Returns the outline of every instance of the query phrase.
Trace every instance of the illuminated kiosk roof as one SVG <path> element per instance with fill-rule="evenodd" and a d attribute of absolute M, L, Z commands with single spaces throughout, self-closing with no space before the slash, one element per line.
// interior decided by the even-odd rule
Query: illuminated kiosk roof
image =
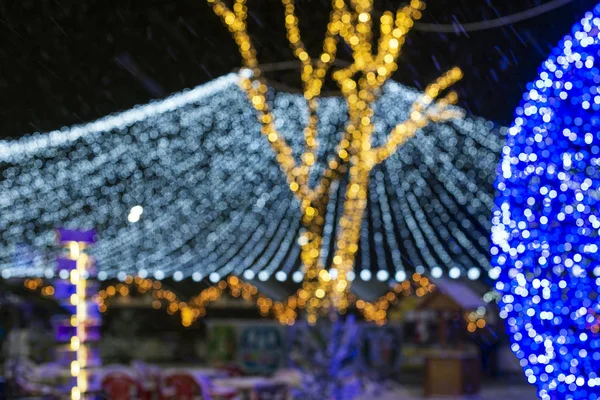
<path fill-rule="evenodd" d="M 179 280 L 189 277 L 198 280 L 236 274 L 248 279 L 300 279 L 300 248 L 297 243 L 300 227 L 300 211 L 260 127 L 246 94 L 237 86 L 238 74 L 230 74 L 188 91 L 86 124 L 0 143 L 0 269 L 2 278 L 52 275 L 56 249 L 54 228 L 96 229 L 100 237 L 93 250 L 101 278 L 123 277 L 127 274 Z M 479 278 L 479 270 L 489 271 L 488 242 L 489 222 L 494 199 L 492 184 L 503 135 L 484 119 L 465 119 L 430 125 L 371 173 L 368 210 L 364 219 L 356 268 L 357 278 L 400 279 L 416 270 L 438 276 Z M 375 145 L 399 122 L 405 119 L 418 92 L 391 81 L 386 84 L 376 106 Z M 303 149 L 302 129 L 309 113 L 301 95 L 272 93 L 277 126 L 298 155 Z M 320 100 L 320 145 L 317 164 L 323 166 L 341 136 L 347 115 L 345 102 L 340 97 Z M 344 178 L 333 189 L 325 229 L 323 258 L 331 259 L 332 238 L 336 230 L 345 186 Z M 314 181 L 322 169 L 315 167 Z"/>

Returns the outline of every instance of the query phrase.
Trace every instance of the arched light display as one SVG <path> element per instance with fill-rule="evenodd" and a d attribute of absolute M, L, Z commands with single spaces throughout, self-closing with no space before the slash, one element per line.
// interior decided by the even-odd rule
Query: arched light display
<path fill-rule="evenodd" d="M 260 135 L 260 127 L 246 94 L 238 87 L 239 75 L 228 75 L 195 89 L 82 126 L 26 137 L 18 141 L 0 142 L 0 269 L 2 277 L 51 275 L 53 268 L 54 227 L 61 226 L 83 229 L 96 228 L 100 238 L 93 250 L 101 278 L 124 278 L 128 274 L 158 279 L 166 277 L 219 280 L 230 274 L 262 280 L 299 278 L 300 258 L 300 210 L 266 140 Z M 493 178 L 502 136 L 487 121 L 466 119 L 430 125 L 372 172 L 368 210 L 364 218 L 356 276 L 364 269 L 371 271 L 371 278 L 403 280 L 415 270 L 424 272 L 436 267 L 444 274 L 466 277 L 470 268 L 490 269 L 487 257 L 489 217 L 493 203 Z M 304 149 L 302 130 L 309 112 L 302 96 L 279 93 L 271 94 L 278 128 L 299 155 Z M 418 93 L 391 81 L 385 87 L 375 109 L 379 141 L 406 115 Z M 346 122 L 347 108 L 342 98 L 319 99 L 320 142 L 316 157 L 322 164 L 335 149 Z M 331 250 L 346 183 L 343 178 L 334 188 L 325 228 L 324 246 Z M 333 257 L 332 251 L 324 251 L 322 257 Z"/>
<path fill-rule="evenodd" d="M 598 255 L 600 166 L 600 37 L 600 5 L 585 16 L 561 42 L 541 68 L 538 79 L 529 84 L 522 103 L 517 109 L 515 122 L 509 130 L 499 170 L 497 207 L 493 215 L 492 248 L 494 271 L 501 271 L 496 287 L 502 294 L 501 315 L 506 321 L 513 341 L 512 349 L 518 357 L 529 382 L 537 386 L 541 399 L 597 399 L 600 395 L 600 339 L 597 321 L 600 266 Z"/>

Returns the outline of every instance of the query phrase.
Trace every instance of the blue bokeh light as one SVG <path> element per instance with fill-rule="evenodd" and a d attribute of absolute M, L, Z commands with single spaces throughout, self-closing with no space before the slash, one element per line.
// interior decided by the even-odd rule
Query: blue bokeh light
<path fill-rule="evenodd" d="M 515 122 L 509 130 L 500 165 L 496 185 L 499 194 L 493 216 L 492 241 L 492 265 L 501 270 L 496 287 L 501 294 L 501 316 L 506 319 L 507 327 L 512 339 L 512 349 L 519 359 L 528 381 L 538 387 L 538 395 L 543 399 L 600 399 L 600 350 L 598 290 L 599 258 L 598 254 L 600 182 L 600 4 L 580 21 L 553 51 L 541 68 L 538 79 L 528 85 L 523 101 L 517 109 Z"/>

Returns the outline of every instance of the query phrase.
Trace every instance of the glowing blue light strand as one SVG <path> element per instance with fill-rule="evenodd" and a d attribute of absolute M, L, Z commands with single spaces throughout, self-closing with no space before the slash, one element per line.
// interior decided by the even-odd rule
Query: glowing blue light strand
<path fill-rule="evenodd" d="M 442 262 L 449 269 L 456 266 L 452 259 L 438 239 L 437 235 L 429 224 L 422 210 L 418 206 L 418 198 L 412 193 L 408 193 L 407 196 L 408 203 L 418 223 L 418 226 L 424 236 L 428 238 L 428 243 L 432 246 L 435 252 Z"/>
<path fill-rule="evenodd" d="M 401 253 L 397 248 L 398 239 L 394 231 L 393 222 L 390 213 L 390 208 L 385 187 L 385 176 L 383 172 L 381 173 L 375 173 L 375 180 L 377 189 L 375 190 L 369 189 L 376 194 L 378 202 L 380 203 L 381 210 L 384 216 L 382 218 L 383 223 L 388 246 L 391 250 L 391 258 L 396 271 L 406 271 L 401 257 Z"/>
<path fill-rule="evenodd" d="M 371 219 L 372 231 L 370 237 L 372 240 L 373 245 L 372 247 L 375 253 L 375 259 L 372 261 L 374 265 L 374 269 L 377 270 L 387 269 L 385 256 L 386 252 L 384 246 L 384 235 L 382 231 L 382 219 L 376 190 L 373 190 L 372 181 L 369 190 L 369 198 L 370 202 L 369 207 L 370 215 L 366 214 L 363 219 L 362 227 L 368 226 L 370 222 L 366 219 Z M 373 268 L 370 264 L 368 269 L 369 271 Z M 366 251 L 370 251 L 371 247 L 370 245 Z"/>
<path fill-rule="evenodd" d="M 458 242 L 464 250 L 462 253 L 470 256 L 476 260 L 476 264 L 482 265 L 484 270 L 488 270 L 490 268 L 489 261 L 482 251 L 478 250 L 477 247 L 469 237 L 470 236 L 478 240 L 478 244 L 483 247 L 488 243 L 487 238 L 480 234 L 472 231 L 470 232 L 463 224 L 459 225 L 454 221 L 449 221 L 443 224 L 448 226 L 452 235 Z M 450 212 L 456 215 L 458 221 L 466 221 L 467 216 L 461 212 L 449 202 L 449 197 L 433 189 L 435 193 L 439 195 L 442 200 L 442 204 L 449 205 L 449 211 L 445 211 L 438 200 L 432 202 L 439 217 L 442 218 L 445 213 L 446 216 Z M 443 225 L 438 225 L 438 229 Z"/>
<path fill-rule="evenodd" d="M 394 216 L 396 223 L 400 230 L 400 234 L 402 238 L 402 242 L 405 247 L 407 253 L 408 259 L 412 261 L 413 265 L 419 266 L 424 264 L 412 240 L 408 240 L 411 238 L 411 234 L 398 202 L 396 201 L 391 202 L 392 216 Z M 390 188 L 395 188 L 395 193 L 398 199 L 405 194 L 403 186 L 398 182 L 401 169 L 396 171 L 392 170 L 388 170 L 391 183 Z M 408 181 L 404 181 L 409 185 Z"/>
<path fill-rule="evenodd" d="M 371 230 L 369 226 L 368 215 L 368 210 L 363 217 L 363 221 L 361 226 L 360 239 L 360 268 L 357 264 L 356 270 L 360 273 L 360 270 L 372 270 L 370 253 L 371 249 L 370 242 L 370 238 L 372 234 Z"/>

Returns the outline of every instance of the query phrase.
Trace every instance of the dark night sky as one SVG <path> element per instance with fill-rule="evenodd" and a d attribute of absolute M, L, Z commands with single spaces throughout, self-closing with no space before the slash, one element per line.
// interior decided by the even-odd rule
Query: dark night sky
<path fill-rule="evenodd" d="M 241 65 L 237 49 L 228 32 L 203 0 L 22 0 L 0 2 L 0 138 L 15 138 L 27 133 L 52 130 L 68 125 L 85 122 L 197 85 L 234 70 Z M 596 4 L 598 0 L 575 0 L 550 12 L 510 26 L 465 34 L 443 34 L 413 31 L 404 50 L 395 79 L 412 86 L 422 87 L 446 69 L 458 64 L 465 72 L 465 80 L 458 85 L 462 105 L 471 113 L 505 124 L 509 123 L 527 82 L 535 78 L 538 66 L 546 59 L 549 51 L 582 15 Z M 286 41 L 281 3 L 277 0 L 248 0 L 250 31 L 258 48 L 261 64 L 294 60 Z M 539 0 L 430 0 L 422 22 L 430 23 L 474 22 L 507 15 L 549 2 Z M 304 39 L 313 55 L 319 50 L 330 7 L 329 0 L 296 0 Z M 267 78 L 291 88 L 299 88 L 298 71 L 285 70 L 268 73 Z M 396 0 L 376 0 L 376 11 L 396 9 L 405 2 Z M 343 48 L 339 53 L 341 59 L 349 59 L 349 53 Z"/>

